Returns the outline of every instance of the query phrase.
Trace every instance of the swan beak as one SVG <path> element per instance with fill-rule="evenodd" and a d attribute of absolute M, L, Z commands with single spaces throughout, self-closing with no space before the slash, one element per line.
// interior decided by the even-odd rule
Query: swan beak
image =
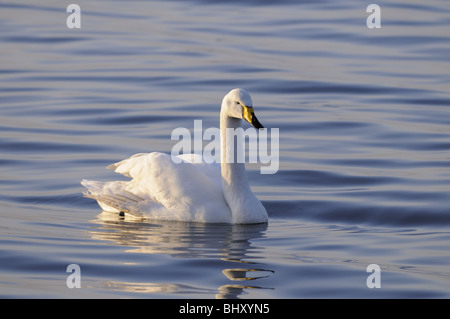
<path fill-rule="evenodd" d="M 253 126 L 258 129 L 264 128 L 262 124 L 259 121 L 254 113 L 254 111 L 253 107 L 247 107 L 243 106 L 243 118 Z"/>

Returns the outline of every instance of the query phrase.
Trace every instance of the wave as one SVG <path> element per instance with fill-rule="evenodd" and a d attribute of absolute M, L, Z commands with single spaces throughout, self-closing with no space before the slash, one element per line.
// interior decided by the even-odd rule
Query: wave
<path fill-rule="evenodd" d="M 263 202 L 269 213 L 269 218 L 276 218 L 302 220 L 330 223 L 338 223 L 356 225 L 366 224 L 372 226 L 415 227 L 443 227 L 448 228 L 450 225 L 450 215 L 447 207 L 421 207 L 413 206 L 409 207 L 384 204 L 376 205 L 371 205 L 346 201 L 324 200 L 301 200 L 297 201 L 265 201 Z"/>

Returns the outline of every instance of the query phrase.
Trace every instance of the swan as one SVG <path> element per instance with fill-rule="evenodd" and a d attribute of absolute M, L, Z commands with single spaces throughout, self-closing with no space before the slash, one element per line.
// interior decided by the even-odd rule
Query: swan
<path fill-rule="evenodd" d="M 268 219 L 267 211 L 251 190 L 248 181 L 244 163 L 227 161 L 227 153 L 237 149 L 234 141 L 227 140 L 226 128 L 236 129 L 241 127 L 241 119 L 245 120 L 258 129 L 264 128 L 255 116 L 251 96 L 243 89 L 238 88 L 232 90 L 223 98 L 220 114 L 220 130 L 221 164 L 203 160 L 199 154 L 183 154 L 176 156 L 181 159 L 181 163 L 175 163 L 170 154 L 157 152 L 136 154 L 127 159 L 106 167 L 132 179 L 129 181 L 98 182 L 83 179 L 80 183 L 88 189 L 83 193 L 85 197 L 95 199 L 104 211 L 130 215 L 141 218 L 153 220 L 172 220 L 190 222 L 246 224 L 266 223 Z"/>

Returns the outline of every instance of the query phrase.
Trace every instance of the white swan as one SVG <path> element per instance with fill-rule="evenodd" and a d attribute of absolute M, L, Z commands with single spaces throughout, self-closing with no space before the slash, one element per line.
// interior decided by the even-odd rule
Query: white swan
<path fill-rule="evenodd" d="M 101 182 L 84 180 L 80 183 L 88 189 L 84 196 L 97 200 L 102 209 L 109 212 L 122 212 L 148 219 L 187 221 L 211 223 L 234 223 L 238 224 L 263 223 L 268 221 L 268 216 L 265 208 L 252 192 L 248 183 L 244 163 L 226 163 L 226 155 L 236 144 L 226 140 L 226 128 L 237 128 L 241 126 L 241 119 L 244 119 L 258 129 L 263 127 L 255 116 L 250 95 L 244 89 L 233 89 L 223 98 L 220 115 L 221 150 L 221 164 L 214 163 L 210 164 L 194 160 L 195 154 L 185 154 L 177 156 L 184 161 L 176 165 L 172 160 L 171 155 L 157 152 L 145 154 L 139 154 L 107 167 L 133 179 L 126 181 Z"/>

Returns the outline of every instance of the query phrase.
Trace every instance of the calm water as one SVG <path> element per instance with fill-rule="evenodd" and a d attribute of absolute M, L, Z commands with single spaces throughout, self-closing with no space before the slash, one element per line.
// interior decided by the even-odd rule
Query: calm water
<path fill-rule="evenodd" d="M 272 6 L 253 1 L 93 1 L 81 0 L 81 29 L 67 29 L 66 4 L 26 0 L 0 3 L 0 296 L 6 298 L 306 298 L 450 298 L 450 5 L 447 0 L 411 1 L 390 0 L 377 3 L 381 6 L 381 29 L 369 29 L 366 25 L 366 5 L 358 1 L 284 1 Z M 258 165 L 248 165 L 251 187 L 269 210 L 269 225 L 233 226 L 133 221 L 103 214 L 95 201 L 82 197 L 81 179 L 109 180 L 122 178 L 104 167 L 138 152 L 172 151 L 171 131 L 179 126 L 193 129 L 194 119 L 202 119 L 204 128 L 217 125 L 221 98 L 234 87 L 242 87 L 251 92 L 258 117 L 263 125 L 280 129 L 280 170 L 274 175 L 260 175 Z M 66 284 L 68 264 L 78 264 L 81 269 L 81 289 L 69 289 Z M 372 263 L 381 266 L 381 288 L 368 289 L 366 267 Z"/>

